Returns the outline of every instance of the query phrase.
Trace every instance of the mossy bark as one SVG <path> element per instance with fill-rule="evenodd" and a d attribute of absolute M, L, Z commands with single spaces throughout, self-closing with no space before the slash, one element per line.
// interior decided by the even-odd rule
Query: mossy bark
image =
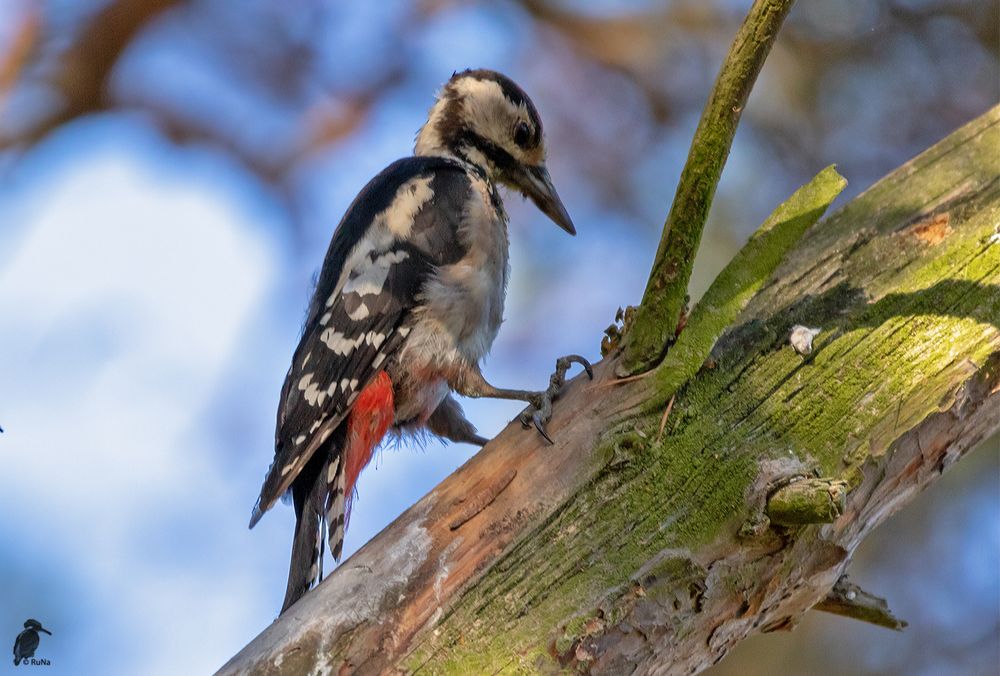
<path fill-rule="evenodd" d="M 514 424 L 344 564 L 223 667 L 221 673 L 385 672 L 470 673 L 558 671 L 690 673 L 709 666 L 750 633 L 788 627 L 832 590 L 862 538 L 1000 423 L 1000 118 L 1000 107 L 979 118 L 875 185 L 835 214 L 811 228 L 740 314 L 693 378 L 668 396 L 661 375 L 615 382 L 616 354 L 596 366 L 595 381 L 573 380 L 549 425 L 554 447 Z M 769 524 L 767 500 L 798 478 L 819 476 L 848 487 L 841 514 L 828 523 Z M 789 331 L 796 324 L 822 328 L 804 357 L 788 346 Z M 467 515 L 484 491 L 492 498 L 481 511 Z M 658 431 L 669 398 L 673 401 L 662 436 Z M 493 496 L 497 476 L 514 476 Z"/>

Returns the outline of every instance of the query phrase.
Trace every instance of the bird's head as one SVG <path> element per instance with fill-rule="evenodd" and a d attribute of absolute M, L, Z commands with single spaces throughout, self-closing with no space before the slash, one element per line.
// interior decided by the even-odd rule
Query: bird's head
<path fill-rule="evenodd" d="M 33 619 L 29 619 L 24 622 L 25 629 L 31 629 L 36 631 L 40 631 L 45 633 L 51 635 L 51 632 L 44 628 L 40 622 Z"/>
<path fill-rule="evenodd" d="M 542 212 L 570 234 L 575 234 L 575 228 L 552 182 L 545 164 L 546 155 L 542 125 L 535 106 L 524 91 L 510 79 L 495 71 L 481 69 L 456 72 L 441 90 L 426 122 L 417 135 L 415 154 L 455 156 L 478 167 L 491 179 L 520 192 L 534 202 Z"/>

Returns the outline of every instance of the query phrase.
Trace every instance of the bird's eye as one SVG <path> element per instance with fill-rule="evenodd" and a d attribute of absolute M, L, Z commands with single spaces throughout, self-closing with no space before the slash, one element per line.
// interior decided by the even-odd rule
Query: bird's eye
<path fill-rule="evenodd" d="M 525 148 L 529 141 L 531 136 L 531 130 L 527 123 L 521 120 L 516 126 L 514 130 L 513 140 L 520 148 Z"/>

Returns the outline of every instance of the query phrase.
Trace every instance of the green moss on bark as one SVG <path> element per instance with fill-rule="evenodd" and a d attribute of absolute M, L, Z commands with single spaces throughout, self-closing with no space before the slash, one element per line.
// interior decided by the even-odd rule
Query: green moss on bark
<path fill-rule="evenodd" d="M 763 461 L 792 458 L 831 477 L 850 481 L 859 468 L 928 415 L 950 404 L 958 384 L 1000 347 L 1000 246 L 992 238 L 1000 207 L 1000 185 L 991 179 L 974 182 L 960 204 L 948 199 L 958 164 L 969 177 L 968 159 L 983 161 L 982 148 L 1000 145 L 996 111 L 971 132 L 967 128 L 871 190 L 812 231 L 767 289 L 758 295 L 720 346 L 716 368 L 703 369 L 678 394 L 661 441 L 656 442 L 661 411 L 643 413 L 607 433 L 593 455 L 605 464 L 565 505 L 512 547 L 453 607 L 405 663 L 407 668 L 423 667 L 433 673 L 466 673 L 503 666 L 521 673 L 559 666 L 555 657 L 587 634 L 588 608 L 614 607 L 641 579 L 647 563 L 665 551 L 695 550 L 721 537 L 736 537 L 741 523 L 754 516 L 745 499 Z M 938 243 L 912 243 L 908 226 L 931 212 L 950 214 L 952 232 Z M 823 327 L 806 359 L 787 346 L 788 329 L 803 315 L 809 325 Z M 656 378 L 647 379 L 650 397 L 658 396 Z M 898 202 L 891 218 L 883 211 Z"/>
<path fill-rule="evenodd" d="M 832 479 L 806 478 L 794 482 L 779 489 L 769 498 L 766 513 L 772 524 L 790 526 L 832 522 L 842 515 L 845 507 L 848 484 L 845 480 Z"/>

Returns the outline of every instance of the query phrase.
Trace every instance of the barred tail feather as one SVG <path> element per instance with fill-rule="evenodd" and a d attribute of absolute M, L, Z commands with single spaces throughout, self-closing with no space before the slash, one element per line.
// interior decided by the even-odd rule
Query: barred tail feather
<path fill-rule="evenodd" d="M 326 458 L 318 454 L 312 458 L 307 466 L 292 486 L 292 494 L 296 515 L 296 524 L 293 540 L 286 592 L 281 611 L 283 613 L 304 595 L 321 576 L 321 571 L 323 548 L 323 524 L 321 507 L 326 490 L 323 471 L 327 464 Z"/>
<path fill-rule="evenodd" d="M 346 524 L 346 502 L 345 498 L 346 482 L 346 474 L 345 469 L 338 456 L 337 460 L 329 464 L 327 474 L 327 487 L 326 520 L 328 528 L 329 544 L 331 553 L 335 561 L 339 563 L 342 555 Z"/>

